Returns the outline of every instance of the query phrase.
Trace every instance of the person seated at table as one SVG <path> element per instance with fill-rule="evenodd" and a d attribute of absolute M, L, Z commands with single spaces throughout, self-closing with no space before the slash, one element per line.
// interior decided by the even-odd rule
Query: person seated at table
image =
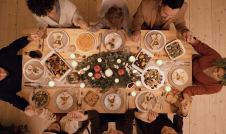
<path fill-rule="evenodd" d="M 226 85 L 226 58 L 222 58 L 220 54 L 212 48 L 206 44 L 197 39 L 198 38 L 192 37 L 190 42 L 189 42 L 196 51 L 197 51 L 198 55 L 193 55 L 192 63 L 192 67 L 193 85 L 186 88 L 183 91 L 184 96 L 189 96 L 184 99 L 188 98 L 188 101 L 190 96 L 201 95 L 213 94 L 221 91 L 223 85 Z"/>
<path fill-rule="evenodd" d="M 137 134 L 183 134 L 183 129 L 182 131 L 183 125 L 183 117 L 176 115 L 174 115 L 173 122 L 168 118 L 167 114 L 159 114 L 151 110 L 148 112 L 144 112 L 146 113 L 140 112 L 135 112 L 135 118 L 137 130 Z"/>
<path fill-rule="evenodd" d="M 73 111 L 66 114 L 67 115 L 63 114 L 56 114 L 56 115 L 58 119 L 53 122 L 49 126 L 44 132 L 43 134 L 46 134 L 50 132 L 52 133 L 61 134 L 65 133 L 66 134 L 82 134 L 87 128 L 89 124 L 88 115 L 86 114 L 84 114 L 78 111 Z M 46 118 L 48 118 L 47 116 Z M 58 120 L 60 121 L 57 121 Z"/>
<path fill-rule="evenodd" d="M 88 29 L 88 25 L 81 16 L 80 16 L 76 6 L 69 0 L 27 0 L 27 3 L 28 7 L 38 22 L 38 26 L 41 28 L 46 28 L 47 26 L 54 27 L 69 27 L 78 26 L 84 29 Z"/>
<path fill-rule="evenodd" d="M 97 111 L 93 110 L 88 111 L 88 117 L 91 122 L 91 134 L 102 134 L 103 132 L 108 130 L 108 122 L 116 122 L 116 127 L 117 131 L 120 131 L 124 133 L 122 134 L 132 134 L 133 128 L 133 127 L 134 111 L 133 109 L 128 109 L 125 114 L 106 114 L 98 113 Z"/>
<path fill-rule="evenodd" d="M 29 105 L 27 101 L 24 99 L 18 96 L 15 94 L 21 90 L 22 69 L 22 57 L 21 55 L 17 55 L 18 51 L 25 47 L 31 41 L 40 39 L 44 34 L 42 31 L 38 31 L 35 33 L 33 33 L 28 36 L 21 37 L 5 47 L 0 49 L 0 100 L 2 100 L 10 103 L 19 109 L 24 110 Z"/>
<path fill-rule="evenodd" d="M 94 25 L 93 24 L 90 28 L 91 31 L 96 31 L 102 28 L 113 29 L 118 30 L 116 29 L 121 29 L 123 28 L 127 33 L 131 33 L 129 31 L 131 21 L 128 8 L 127 2 L 124 0 L 102 0 L 101 6 L 98 17 L 99 17 L 99 21 Z"/>
<path fill-rule="evenodd" d="M 173 23 L 178 32 L 182 34 L 185 40 L 188 41 L 189 37 L 191 36 L 191 32 L 189 30 L 186 26 L 184 17 L 186 12 L 187 6 L 188 6 L 186 1 L 185 3 L 184 0 L 142 0 L 134 16 L 132 24 L 132 29 L 133 33 L 131 37 L 132 40 L 137 41 L 140 39 L 141 33 L 140 29 L 151 30 L 167 30 L 170 28 L 170 24 Z"/>

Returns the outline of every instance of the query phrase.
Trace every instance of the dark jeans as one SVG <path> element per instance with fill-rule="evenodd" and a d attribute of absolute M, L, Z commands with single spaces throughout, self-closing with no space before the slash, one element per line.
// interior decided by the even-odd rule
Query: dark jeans
<path fill-rule="evenodd" d="M 108 122 L 116 122 L 116 129 L 123 132 L 125 134 L 132 134 L 133 126 L 134 114 L 134 110 L 130 109 L 132 110 L 128 110 L 125 114 L 99 114 L 97 111 L 93 110 L 88 111 L 89 119 L 91 122 L 91 134 L 102 134 L 103 132 L 108 130 Z"/>

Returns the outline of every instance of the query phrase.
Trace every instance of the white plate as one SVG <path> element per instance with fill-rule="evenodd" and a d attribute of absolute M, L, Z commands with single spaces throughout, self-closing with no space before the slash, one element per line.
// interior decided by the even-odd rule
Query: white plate
<path fill-rule="evenodd" d="M 73 97 L 69 92 L 65 91 L 64 91 L 60 93 L 56 96 L 56 104 L 57 106 L 60 110 L 65 111 L 69 110 L 73 105 L 74 101 Z"/>
<path fill-rule="evenodd" d="M 23 74 L 25 78 L 26 79 L 32 82 L 36 82 L 39 81 L 44 74 L 45 71 L 44 68 L 43 64 L 41 63 L 42 62 L 36 59 L 32 59 L 28 61 L 24 64 L 23 69 Z"/>
<path fill-rule="evenodd" d="M 104 44 L 106 49 L 112 51 L 113 51 L 117 50 L 123 46 L 124 40 L 123 38 L 119 33 L 115 32 L 109 32 L 111 33 L 107 33 L 104 39 Z"/>
<path fill-rule="evenodd" d="M 148 89 L 152 90 L 156 90 L 163 86 L 165 81 L 165 76 L 163 72 L 163 71 L 160 70 L 159 67 L 154 66 L 150 66 L 146 68 L 141 75 L 141 81 L 145 88 L 146 87 Z M 145 83 L 145 76 L 144 78 L 145 74 L 149 71 L 147 70 L 154 70 L 158 72 L 158 73 L 162 78 L 162 79 L 159 84 L 156 85 L 156 87 L 151 87 Z"/>
<path fill-rule="evenodd" d="M 184 47 L 182 42 L 178 39 L 175 40 L 169 43 L 165 46 L 165 49 L 168 55 L 171 60 L 175 60 L 183 56 L 186 52 L 185 48 Z M 166 48 L 169 46 L 175 43 L 176 43 L 180 46 L 180 47 L 182 51 L 182 54 L 181 54 L 176 57 L 172 57 L 170 54 L 168 49 Z"/>
<path fill-rule="evenodd" d="M 179 69 L 175 69 L 172 73 L 172 77 L 171 75 L 172 79 L 172 83 L 173 82 L 177 85 L 181 86 L 185 84 L 185 82 L 186 84 L 188 80 L 188 76 L 187 71 L 181 68 L 177 68 Z"/>
<path fill-rule="evenodd" d="M 122 104 L 122 100 L 121 95 L 120 95 L 116 93 L 109 93 L 111 94 L 107 94 L 104 99 L 103 101 L 104 105 L 105 108 L 110 111 L 116 111 L 120 109 Z"/>
<path fill-rule="evenodd" d="M 144 44 L 147 49 L 152 52 L 158 52 L 163 50 L 164 46 L 166 43 L 166 38 L 164 34 L 165 33 L 160 32 L 162 31 L 156 30 L 152 30 L 148 32 L 147 32 L 144 39 Z M 156 44 L 158 45 L 155 45 Z"/>
<path fill-rule="evenodd" d="M 156 97 L 150 92 L 152 91 L 146 90 L 145 91 L 141 91 L 136 97 L 135 101 L 136 107 L 137 107 L 139 111 L 143 112 L 147 112 L 155 107 L 155 106 L 157 102 Z M 148 102 L 146 97 L 149 96 L 149 98 L 151 98 Z M 146 102 L 148 103 L 145 103 Z"/>
<path fill-rule="evenodd" d="M 95 37 L 92 33 L 88 32 L 82 32 L 84 33 L 80 33 L 76 38 L 76 43 L 75 41 L 76 45 L 76 48 L 79 52 L 86 53 L 91 51 L 95 49 L 96 47 L 96 41 Z M 86 39 L 78 40 L 85 37 L 89 37 L 85 40 Z M 83 48 L 78 48 L 80 47 L 85 47 Z M 79 45 L 81 46 L 78 46 Z M 83 49 L 85 50 L 82 50 Z"/>
<path fill-rule="evenodd" d="M 52 31 L 48 34 L 47 39 L 47 43 L 48 47 L 52 50 L 61 50 L 66 47 L 69 43 L 70 42 L 68 34 L 65 31 L 61 30 L 54 30 L 56 31 Z"/>

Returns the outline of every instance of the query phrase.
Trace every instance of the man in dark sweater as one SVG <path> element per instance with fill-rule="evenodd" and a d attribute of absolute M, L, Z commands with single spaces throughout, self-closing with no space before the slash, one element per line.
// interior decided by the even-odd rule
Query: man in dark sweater
<path fill-rule="evenodd" d="M 6 47 L 0 49 L 0 100 L 2 100 L 8 102 L 12 104 L 16 107 L 24 111 L 27 106 L 29 105 L 27 101 L 24 99 L 16 95 L 17 92 L 21 90 L 22 69 L 22 57 L 21 55 L 17 55 L 18 51 L 23 48 L 31 41 L 40 39 L 44 34 L 43 32 L 39 31 L 35 32 L 37 33 L 32 33 L 31 35 L 20 38 L 16 40 L 10 44 Z"/>

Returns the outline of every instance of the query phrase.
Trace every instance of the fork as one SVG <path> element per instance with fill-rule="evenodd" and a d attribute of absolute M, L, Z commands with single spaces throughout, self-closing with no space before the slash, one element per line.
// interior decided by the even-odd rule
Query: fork
<path fill-rule="evenodd" d="M 97 48 L 99 51 L 100 54 L 102 42 L 102 33 L 99 33 L 99 37 L 98 35 L 99 39 L 99 43 L 97 47 Z"/>

